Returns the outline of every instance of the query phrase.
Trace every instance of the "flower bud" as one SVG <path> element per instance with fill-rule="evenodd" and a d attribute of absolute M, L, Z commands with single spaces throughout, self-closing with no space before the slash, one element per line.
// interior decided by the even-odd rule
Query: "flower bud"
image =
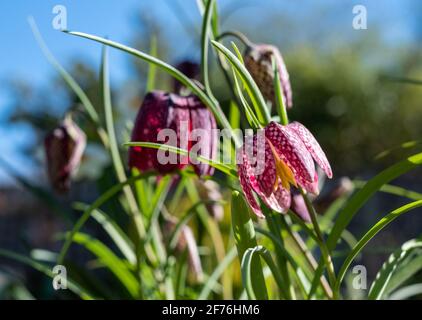
<path fill-rule="evenodd" d="M 274 57 L 279 70 L 280 81 L 284 98 L 285 105 L 287 108 L 291 108 L 293 104 L 292 99 L 292 91 L 288 72 L 281 54 L 279 50 L 275 46 L 264 44 L 255 44 L 247 47 L 244 57 L 245 66 L 257 84 L 265 99 L 271 102 L 274 107 L 275 103 L 274 74 L 272 63 L 272 58 Z"/>
<path fill-rule="evenodd" d="M 60 126 L 51 131 L 46 137 L 44 142 L 47 164 L 47 169 L 50 182 L 55 190 L 61 193 L 63 193 L 69 190 L 71 181 L 71 177 L 75 174 L 79 166 L 86 144 L 86 137 L 83 131 L 74 123 L 70 117 L 66 117 L 63 121 Z"/>

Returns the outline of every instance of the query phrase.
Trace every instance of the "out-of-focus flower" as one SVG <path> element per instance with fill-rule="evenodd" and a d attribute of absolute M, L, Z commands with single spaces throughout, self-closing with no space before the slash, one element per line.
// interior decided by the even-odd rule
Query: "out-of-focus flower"
<path fill-rule="evenodd" d="M 313 205 L 317 212 L 318 213 L 322 214 L 329 208 L 332 203 L 341 197 L 352 192 L 353 190 L 353 184 L 351 180 L 347 177 L 342 177 L 337 181 L 332 189 L 327 193 L 323 196 L 319 198 L 314 201 Z M 307 208 L 306 204 L 301 194 L 296 190 L 292 191 L 292 195 L 291 210 L 304 220 L 304 221 L 309 222 L 311 221 L 309 212 Z"/>
<path fill-rule="evenodd" d="M 188 60 L 184 60 L 176 65 L 176 68 L 189 78 L 195 80 L 199 80 L 200 70 L 200 65 L 196 63 Z M 175 93 L 179 93 L 183 90 L 184 86 L 181 82 L 174 78 L 173 86 L 174 90 Z"/>
<path fill-rule="evenodd" d="M 151 142 L 165 144 L 191 151 L 194 146 L 198 155 L 211 159 L 215 158 L 217 150 L 218 135 L 217 135 L 215 118 L 202 102 L 196 96 L 192 95 L 185 97 L 160 91 L 155 91 L 147 94 L 136 118 L 134 128 L 132 134 L 131 141 L 136 142 Z M 200 176 L 213 174 L 214 168 L 206 164 L 195 161 L 187 156 L 183 156 L 174 154 L 173 161 L 166 163 L 160 159 L 160 150 L 143 147 L 131 147 L 129 150 L 129 166 L 138 168 L 141 171 L 155 170 L 163 174 L 184 168 L 188 164 L 192 164 L 196 173 Z M 167 136 L 167 141 L 163 141 L 168 132 L 175 134 L 173 139 Z M 163 136 L 160 133 L 166 132 Z M 161 132 L 164 129 L 168 130 Z"/>
<path fill-rule="evenodd" d="M 196 281 L 202 281 L 203 273 L 202 266 L 198 251 L 197 245 L 192 230 L 186 225 L 184 225 L 181 231 L 176 245 L 175 252 L 178 255 L 183 254 L 186 250 L 188 255 L 188 262 L 189 270 L 194 276 Z M 175 217 L 169 216 L 165 218 L 163 229 L 164 233 L 164 238 L 168 241 L 172 240 L 168 237 L 173 234 L 177 225 L 178 221 Z"/>
<path fill-rule="evenodd" d="M 354 186 L 352 181 L 347 177 L 342 177 L 334 183 L 334 187 L 330 190 L 323 196 L 319 198 L 315 201 L 314 205 L 318 213 L 323 214 L 330 206 L 333 202 L 345 195 L 350 194 L 354 190 Z"/>
<path fill-rule="evenodd" d="M 265 99 L 271 102 L 274 107 L 275 103 L 274 74 L 272 63 L 272 58 L 274 58 L 277 64 L 279 73 L 282 90 L 286 107 L 291 108 L 293 104 L 292 97 L 292 91 L 288 72 L 281 54 L 277 47 L 265 44 L 252 44 L 245 49 L 244 62 L 246 67 L 257 84 Z"/>
<path fill-rule="evenodd" d="M 221 203 L 217 202 L 224 200 L 220 191 L 220 187 L 215 181 L 209 180 L 197 180 L 196 183 L 201 199 L 207 201 L 213 201 L 213 203 L 207 203 L 206 206 L 208 211 L 212 216 L 212 217 L 218 221 L 222 220 L 224 216 L 224 209 Z"/>
<path fill-rule="evenodd" d="M 257 216 L 264 217 L 259 205 L 254 196 L 254 192 L 262 199 L 265 204 L 276 212 L 284 213 L 291 207 L 291 185 L 302 188 L 308 192 L 315 194 L 319 194 L 318 181 L 318 175 L 315 169 L 314 161 L 318 164 L 328 177 L 332 178 L 332 171 L 325 154 L 316 140 L 306 127 L 297 122 L 284 126 L 274 122 L 270 123 L 264 130 L 264 135 L 255 135 L 246 139 L 243 147 L 238 150 L 237 154 L 238 172 L 241 186 L 249 204 Z M 263 156 L 259 157 L 260 151 Z M 254 158 L 257 153 L 258 157 Z"/>
<path fill-rule="evenodd" d="M 50 182 L 55 190 L 62 193 L 69 190 L 71 181 L 71 177 L 75 174 L 79 165 L 86 145 L 86 137 L 84 133 L 68 115 L 60 125 L 49 133 L 44 140 L 47 164 L 47 169 Z"/>

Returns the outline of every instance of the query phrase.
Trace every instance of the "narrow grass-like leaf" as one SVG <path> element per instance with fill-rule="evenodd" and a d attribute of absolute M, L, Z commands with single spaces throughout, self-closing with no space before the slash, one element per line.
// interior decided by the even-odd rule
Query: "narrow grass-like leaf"
<path fill-rule="evenodd" d="M 362 189 L 352 196 L 338 216 L 330 234 L 327 240 L 327 245 L 329 250 L 332 251 L 335 247 L 343 231 L 347 226 L 361 207 L 384 185 L 388 183 L 394 179 L 419 166 L 422 164 L 422 153 L 418 153 L 418 154 L 411 156 L 406 159 L 395 164 L 386 169 L 373 178 L 368 181 Z"/>
<path fill-rule="evenodd" d="M 208 52 L 209 45 L 211 26 L 211 21 L 213 13 L 213 7 L 215 3 L 215 0 L 208 0 L 205 6 L 204 17 L 203 15 L 202 22 L 201 45 L 201 66 L 202 76 L 204 84 L 205 90 L 210 97 L 214 96 L 213 95 L 211 89 L 209 77 L 208 66 L 209 68 L 208 56 L 209 50 Z"/>
<path fill-rule="evenodd" d="M 413 200 L 422 200 L 422 193 L 407 189 L 394 185 L 388 184 L 384 184 L 378 191 L 394 195 L 399 196 Z M 356 188 L 361 188 L 365 185 L 365 181 L 358 180 L 354 180 L 353 182 Z"/>
<path fill-rule="evenodd" d="M 409 211 L 422 206 L 422 199 L 414 202 L 407 204 L 391 212 L 384 217 L 379 221 L 361 238 L 345 260 L 343 264 L 338 273 L 338 275 L 334 290 L 339 291 L 341 283 L 348 268 L 356 256 L 375 235 L 379 232 L 386 226 L 398 217 L 403 214 L 409 212 Z"/>
<path fill-rule="evenodd" d="M 108 144 L 107 137 L 100 123 L 100 119 L 97 112 L 94 107 L 92 103 L 88 97 L 83 90 L 75 80 L 61 65 L 51 52 L 47 46 L 37 26 L 33 17 L 31 15 L 28 19 L 31 29 L 37 42 L 46 58 L 62 77 L 63 79 L 80 100 L 90 118 L 97 126 L 98 133 L 104 144 L 106 147 Z"/>
<path fill-rule="evenodd" d="M 133 242 L 132 242 L 118 225 L 103 211 L 98 209 L 92 211 L 91 215 L 97 223 L 99 223 L 104 230 L 114 242 L 116 246 L 129 262 L 134 265 L 136 263 L 136 259 Z M 82 203 L 75 203 L 74 205 L 75 209 L 84 211 L 90 206 Z"/>
<path fill-rule="evenodd" d="M 143 179 L 151 175 L 151 173 L 145 173 L 130 178 L 124 182 L 116 184 L 105 192 L 98 198 L 86 209 L 78 220 L 73 227 L 71 231 L 66 236 L 66 238 L 58 257 L 58 264 L 62 264 L 67 253 L 73 241 L 73 238 L 76 233 L 80 231 L 83 226 L 89 218 L 94 210 L 98 209 L 99 207 L 105 203 L 123 189 L 124 187 L 133 183 L 139 179 Z"/>
<path fill-rule="evenodd" d="M 256 101 L 256 110 L 257 116 L 261 123 L 265 125 L 270 122 L 271 119 L 264 99 L 257 85 L 245 67 L 237 57 L 229 50 L 223 45 L 216 41 L 212 41 L 212 44 L 227 58 L 230 63 L 236 70 L 240 75 L 243 81 L 246 83 L 252 94 L 251 99 L 255 99 L 253 100 Z"/>
<path fill-rule="evenodd" d="M 160 68 L 178 80 L 187 87 L 207 106 L 208 106 L 221 126 L 227 129 L 232 133 L 231 136 L 236 144 L 240 146 L 240 141 L 236 140 L 237 136 L 233 133 L 229 123 L 219 105 L 212 99 L 193 81 L 174 67 L 157 58 L 130 47 L 101 37 L 80 32 L 70 31 L 65 31 L 66 33 L 95 41 L 120 50 L 153 64 Z"/>
<path fill-rule="evenodd" d="M 217 267 L 215 268 L 213 272 L 207 280 L 202 289 L 198 297 L 198 300 L 206 300 L 213 289 L 218 283 L 218 280 L 233 261 L 236 257 L 237 256 L 237 252 L 236 247 L 234 247 L 229 250 L 227 254 Z"/>
<path fill-rule="evenodd" d="M 164 151 L 174 152 L 174 153 L 182 155 L 188 155 L 192 158 L 194 158 L 203 163 L 205 163 L 224 173 L 225 173 L 233 177 L 237 177 L 237 172 L 232 166 L 225 164 L 206 158 L 202 156 L 193 154 L 186 150 L 180 148 L 165 144 L 154 143 L 148 142 L 129 142 L 124 145 L 130 147 L 137 146 L 146 147 L 156 149 L 160 149 Z"/>
<path fill-rule="evenodd" d="M 246 258 L 246 252 L 251 248 L 257 247 L 257 243 L 254 226 L 250 216 L 250 210 L 242 195 L 236 192 L 232 192 L 231 209 L 232 225 L 239 258 L 241 262 L 244 285 L 247 289 L 250 298 L 267 299 L 268 295 L 262 268 L 261 262 L 258 257 L 253 258 L 253 251 Z M 250 272 L 251 265 L 253 270 L 253 276 L 250 278 Z"/>
<path fill-rule="evenodd" d="M 42 273 L 53 279 L 58 274 L 54 274 L 49 266 L 29 258 L 25 256 L 8 250 L 0 249 L 0 256 L 2 256 L 19 262 L 25 264 Z M 69 290 L 70 290 L 79 296 L 84 299 L 91 300 L 95 298 L 77 283 L 68 277 L 67 280 L 67 286 Z"/>
<path fill-rule="evenodd" d="M 126 263 L 121 259 L 114 254 L 110 249 L 97 239 L 93 238 L 86 234 L 80 233 L 76 233 L 74 236 L 74 242 L 84 247 L 98 258 L 101 263 L 105 266 L 116 276 L 129 292 L 133 298 L 137 298 L 139 293 L 139 283 L 135 277 L 128 268 Z"/>
<path fill-rule="evenodd" d="M 399 266 L 410 256 L 413 251 L 422 249 L 422 241 L 418 239 L 413 239 L 403 244 L 401 248 L 394 252 L 386 261 L 378 272 L 370 288 L 368 296 L 369 299 L 383 299 L 388 293 L 387 289 L 393 277 L 396 273 Z M 407 278 L 406 276 L 403 280 L 402 276 L 395 287 L 401 284 Z M 406 273 L 412 275 L 408 269 L 407 263 L 405 269 Z M 422 267 L 422 261 L 421 259 L 420 267 Z M 391 290 L 395 290 L 392 287 Z"/>
<path fill-rule="evenodd" d="M 288 118 L 283 94 L 281 84 L 279 72 L 279 65 L 278 67 L 277 62 L 273 57 L 272 61 L 274 76 L 274 83 L 276 107 L 277 112 L 283 125 L 287 125 L 289 122 Z"/>
<path fill-rule="evenodd" d="M 146 88 L 146 93 L 150 92 L 156 88 L 156 83 L 155 85 L 156 79 L 156 65 L 152 64 L 149 64 L 148 69 L 147 81 Z M 158 52 L 157 47 L 157 37 L 154 35 L 152 35 L 150 41 L 150 50 L 149 55 L 152 56 L 157 56 Z"/>

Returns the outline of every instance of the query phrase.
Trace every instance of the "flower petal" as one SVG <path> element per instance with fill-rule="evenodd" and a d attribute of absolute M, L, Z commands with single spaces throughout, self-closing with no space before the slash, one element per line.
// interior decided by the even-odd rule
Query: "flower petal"
<path fill-rule="evenodd" d="M 266 198 L 262 197 L 263 200 L 270 208 L 279 213 L 285 213 L 289 210 L 291 203 L 291 196 L 290 192 L 286 189 L 279 183 L 278 187 L 277 188 L 270 196 Z"/>
<path fill-rule="evenodd" d="M 292 194 L 292 197 L 291 210 L 303 220 L 306 222 L 311 222 L 311 220 L 310 215 L 305 202 L 302 195 L 301 194 L 297 192 Z"/>
<path fill-rule="evenodd" d="M 244 152 L 242 152 L 243 148 L 238 150 L 237 156 L 238 158 L 237 162 L 238 164 L 238 172 L 240 184 L 248 204 L 256 215 L 260 218 L 265 218 L 258 203 L 255 198 L 252 191 L 254 186 L 259 189 L 254 175 L 252 173 L 252 169 Z"/>
<path fill-rule="evenodd" d="M 188 101 L 191 123 L 191 130 L 193 130 L 191 138 L 198 142 L 194 142 L 194 148 L 198 147 L 198 154 L 209 159 L 215 159 L 217 152 L 218 134 L 217 134 L 215 118 L 209 110 L 197 97 L 192 95 L 188 97 Z M 214 172 L 214 168 L 207 164 L 201 162 L 197 162 L 192 164 L 195 171 L 199 176 L 206 175 L 212 175 Z"/>
<path fill-rule="evenodd" d="M 272 144 L 282 160 L 287 163 L 287 164 L 293 172 L 298 183 L 302 185 L 307 182 L 314 182 L 315 168 L 311 155 L 302 141 L 295 132 L 287 127 L 274 122 L 271 122 L 265 129 L 265 134 L 267 138 Z"/>
<path fill-rule="evenodd" d="M 300 137 L 307 149 L 311 154 L 316 163 L 320 166 L 329 178 L 332 178 L 332 170 L 328 160 L 324 152 L 315 138 L 309 130 L 305 126 L 298 122 L 293 122 L 288 125 L 288 127 L 296 132 L 296 134 Z"/>

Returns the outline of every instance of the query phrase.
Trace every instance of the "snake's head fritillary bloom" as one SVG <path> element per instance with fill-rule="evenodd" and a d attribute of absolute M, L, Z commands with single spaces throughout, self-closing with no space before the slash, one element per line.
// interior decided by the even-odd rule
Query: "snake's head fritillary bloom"
<path fill-rule="evenodd" d="M 249 204 L 257 216 L 264 217 L 258 203 L 255 198 L 254 193 L 258 195 L 267 206 L 277 212 L 286 213 L 291 206 L 291 186 L 300 187 L 310 193 L 319 194 L 318 177 L 314 161 L 318 164 L 328 177 L 332 179 L 332 171 L 325 154 L 316 140 L 306 127 L 297 122 L 284 126 L 272 121 L 266 128 L 254 136 L 246 138 L 243 148 L 238 149 L 237 158 L 239 178 L 242 189 Z"/>
<path fill-rule="evenodd" d="M 274 76 L 272 64 L 272 58 L 274 58 L 277 64 L 279 73 L 282 90 L 286 107 L 290 109 L 293 105 L 291 83 L 290 85 L 289 75 L 280 51 L 275 46 L 264 44 L 257 44 L 247 47 L 244 57 L 244 62 L 246 67 L 257 84 L 265 99 L 271 102 L 274 107 L 275 103 Z"/>
<path fill-rule="evenodd" d="M 69 190 L 71 182 L 71 178 L 76 172 L 79 166 L 86 144 L 86 137 L 83 131 L 74 123 L 70 117 L 66 117 L 60 125 L 47 134 L 44 142 L 47 164 L 47 169 L 50 182 L 55 190 L 61 193 L 63 193 Z"/>
<path fill-rule="evenodd" d="M 198 63 L 192 61 L 186 60 L 184 60 L 176 65 L 176 69 L 177 69 L 189 78 L 195 80 L 199 80 L 200 71 L 200 67 Z M 174 78 L 173 83 L 174 91 L 175 93 L 179 93 L 183 90 L 184 86 L 181 82 Z"/>
<path fill-rule="evenodd" d="M 209 159 L 214 159 L 216 155 L 218 135 L 217 135 L 215 118 L 202 102 L 196 96 L 192 95 L 186 97 L 160 91 L 153 91 L 146 96 L 136 118 L 131 141 L 136 142 L 151 142 L 169 145 L 190 151 L 195 147 L 197 154 Z M 164 161 L 160 155 L 161 150 L 143 147 L 130 147 L 129 152 L 129 168 L 137 167 L 141 172 L 153 170 L 163 174 L 184 168 L 187 164 L 192 164 L 196 173 L 200 176 L 213 174 L 214 168 L 206 164 L 195 161 L 187 156 L 173 154 L 173 161 Z"/>

